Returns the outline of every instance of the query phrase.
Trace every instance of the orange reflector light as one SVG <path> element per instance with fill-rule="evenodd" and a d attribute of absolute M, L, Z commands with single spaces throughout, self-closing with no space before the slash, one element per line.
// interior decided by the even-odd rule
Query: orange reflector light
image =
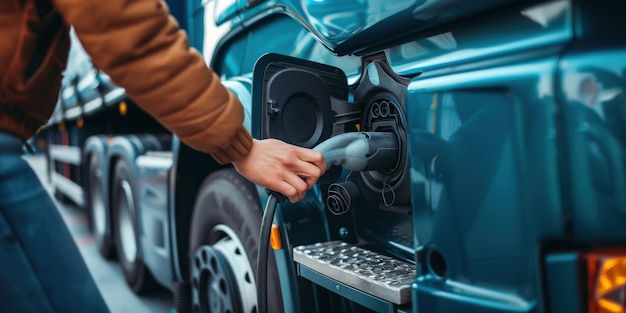
<path fill-rule="evenodd" d="M 120 115 L 125 116 L 127 112 L 127 105 L 125 101 L 121 101 L 118 107 Z"/>
<path fill-rule="evenodd" d="M 282 248 L 282 243 L 280 237 L 280 233 L 279 229 L 277 225 L 272 225 L 270 237 L 270 241 L 271 247 L 275 250 L 281 250 Z"/>
<path fill-rule="evenodd" d="M 590 313 L 626 313 L 626 254 L 610 254 L 592 253 L 586 255 L 587 270 L 588 276 L 588 301 Z"/>
<path fill-rule="evenodd" d="M 84 125 L 84 120 L 82 118 L 78 118 L 76 122 L 76 124 L 78 128 L 82 128 Z"/>

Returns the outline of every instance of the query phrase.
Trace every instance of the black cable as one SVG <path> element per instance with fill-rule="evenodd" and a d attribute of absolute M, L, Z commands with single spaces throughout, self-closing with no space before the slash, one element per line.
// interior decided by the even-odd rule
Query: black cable
<path fill-rule="evenodd" d="M 268 313 L 267 300 L 267 274 L 269 243 L 272 224 L 278 202 L 284 202 L 285 197 L 272 191 L 268 191 L 269 195 L 263 215 L 261 224 L 260 237 L 257 261 L 257 276 L 256 280 L 257 286 L 257 313 Z"/>

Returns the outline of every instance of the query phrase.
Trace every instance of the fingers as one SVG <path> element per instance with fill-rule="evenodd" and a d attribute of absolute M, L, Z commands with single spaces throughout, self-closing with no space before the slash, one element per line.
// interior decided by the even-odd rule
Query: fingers
<path fill-rule="evenodd" d="M 308 189 L 312 188 L 315 183 L 322 173 L 322 170 L 317 166 L 309 162 L 301 161 L 297 164 L 298 169 L 293 171 L 294 173 L 306 183 Z"/>
<path fill-rule="evenodd" d="M 287 196 L 290 200 L 290 201 L 294 203 L 298 201 L 304 197 L 308 189 L 307 183 L 299 177 L 298 177 L 294 175 L 291 175 L 286 178 L 286 182 L 290 185 L 295 189 L 295 193 L 291 195 Z"/>
<path fill-rule="evenodd" d="M 292 203 L 296 203 L 305 196 L 307 188 L 306 184 L 303 180 L 299 178 L 291 179 L 290 178 L 290 182 L 286 181 L 277 182 L 275 188 L 270 187 L 270 189 L 274 190 L 282 194 L 288 198 Z"/>
<path fill-rule="evenodd" d="M 293 203 L 297 202 L 300 199 L 297 199 L 297 190 L 292 186 L 286 182 L 282 181 L 276 183 L 275 186 L 268 185 L 269 188 L 274 191 L 278 192 L 286 197 Z"/>
<path fill-rule="evenodd" d="M 324 158 L 321 152 L 315 150 L 303 148 L 301 148 L 297 150 L 297 151 L 299 159 L 313 164 L 320 169 L 321 172 L 316 176 L 318 176 L 322 174 L 326 171 L 326 165 L 324 159 Z"/>
<path fill-rule="evenodd" d="M 285 173 L 284 181 L 292 187 L 290 190 L 294 194 L 283 194 L 289 198 L 291 202 L 297 202 L 305 196 L 307 190 L 312 188 L 323 173 L 326 170 L 323 155 L 318 151 L 310 149 L 298 147 L 294 147 L 295 157 L 290 160 L 292 160 L 291 164 L 283 164 L 287 167 Z"/>
<path fill-rule="evenodd" d="M 317 177 L 315 178 L 303 178 L 304 181 L 307 185 L 307 189 L 311 189 L 315 184 L 317 182 L 318 178 Z"/>

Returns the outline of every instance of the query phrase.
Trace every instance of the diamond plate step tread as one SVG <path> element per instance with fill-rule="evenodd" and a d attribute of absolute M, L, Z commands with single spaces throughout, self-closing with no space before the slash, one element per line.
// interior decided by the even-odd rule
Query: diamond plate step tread
<path fill-rule="evenodd" d="M 295 247 L 293 251 L 294 261 L 332 279 L 374 296 L 399 305 L 410 302 L 410 287 L 416 278 L 415 266 L 406 262 L 399 260 L 340 241 L 332 241 Z"/>

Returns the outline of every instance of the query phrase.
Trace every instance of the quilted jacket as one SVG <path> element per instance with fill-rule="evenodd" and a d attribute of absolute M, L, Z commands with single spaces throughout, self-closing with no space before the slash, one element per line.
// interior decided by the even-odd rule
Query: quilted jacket
<path fill-rule="evenodd" d="M 209 153 L 220 163 L 227 163 L 245 156 L 252 145 L 252 137 L 242 125 L 243 109 L 237 98 L 221 84 L 217 75 L 207 67 L 201 55 L 190 47 L 186 35 L 171 16 L 165 3 L 159 0 L 1 0 L 0 5 L 0 130 L 28 139 L 50 116 L 56 103 L 69 48 L 68 25 L 73 26 L 79 39 L 95 65 L 109 75 L 114 82 L 125 89 L 128 96 L 191 147 Z"/>

